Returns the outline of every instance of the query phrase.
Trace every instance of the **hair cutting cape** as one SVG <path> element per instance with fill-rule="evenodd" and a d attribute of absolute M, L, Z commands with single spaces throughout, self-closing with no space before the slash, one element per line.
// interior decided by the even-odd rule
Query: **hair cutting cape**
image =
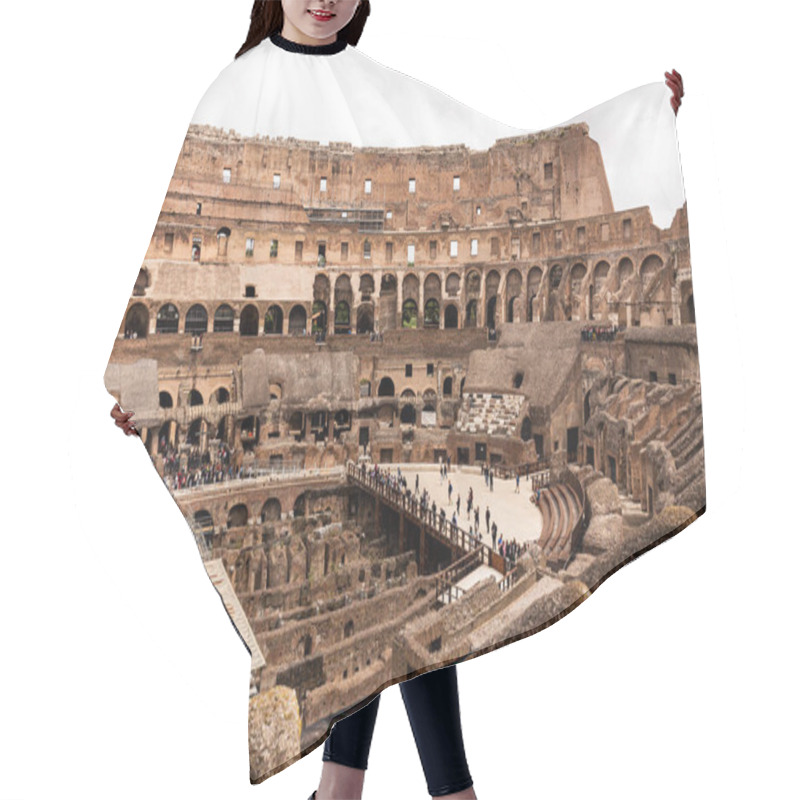
<path fill-rule="evenodd" d="M 506 126 L 345 44 L 303 47 L 273 35 L 226 67 L 205 93 L 191 121 L 165 200 L 114 342 L 104 385 L 135 421 L 158 475 L 185 516 L 210 578 L 252 659 L 249 711 L 250 781 L 260 783 L 323 743 L 335 721 L 361 708 L 394 683 L 483 654 L 535 633 L 566 615 L 621 566 L 685 528 L 706 510 L 700 380 L 687 218 L 670 92 L 662 80 L 627 92 L 556 127 L 533 131 Z"/>

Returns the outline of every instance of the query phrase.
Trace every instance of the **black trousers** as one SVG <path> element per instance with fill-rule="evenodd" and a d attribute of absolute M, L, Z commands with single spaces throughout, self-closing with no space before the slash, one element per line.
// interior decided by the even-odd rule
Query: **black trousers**
<path fill-rule="evenodd" d="M 431 671 L 399 684 L 425 776 L 429 793 L 434 797 L 448 794 L 468 788 L 473 784 L 466 758 L 461 727 L 456 665 Z M 365 707 L 334 724 L 323 750 L 323 761 L 330 761 L 366 771 L 380 698 L 380 693 Z"/>

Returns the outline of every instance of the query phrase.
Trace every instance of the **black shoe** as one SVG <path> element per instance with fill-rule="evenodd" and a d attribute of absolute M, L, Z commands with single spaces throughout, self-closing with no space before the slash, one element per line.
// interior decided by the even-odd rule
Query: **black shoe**
<path fill-rule="evenodd" d="M 314 791 L 310 797 L 309 796 L 308 800 L 315 800 L 317 790 L 314 790 Z"/>

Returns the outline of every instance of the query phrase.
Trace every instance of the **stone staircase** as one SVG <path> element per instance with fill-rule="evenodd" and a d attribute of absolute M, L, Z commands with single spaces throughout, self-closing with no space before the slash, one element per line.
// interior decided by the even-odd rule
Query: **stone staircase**
<path fill-rule="evenodd" d="M 518 420 L 523 407 L 525 398 L 520 394 L 507 394 L 472 392 L 468 392 L 463 397 L 462 403 L 455 426 L 458 431 L 468 433 L 503 436 L 511 436 L 515 434 Z"/>

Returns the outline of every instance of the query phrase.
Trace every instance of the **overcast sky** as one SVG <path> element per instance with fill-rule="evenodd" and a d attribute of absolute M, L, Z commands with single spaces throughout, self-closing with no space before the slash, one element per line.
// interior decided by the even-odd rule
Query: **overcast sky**
<path fill-rule="evenodd" d="M 685 196 L 676 135 L 675 116 L 669 101 L 671 92 L 664 82 L 657 82 L 644 85 L 597 106 L 565 122 L 571 123 L 585 121 L 590 125 L 589 135 L 600 144 L 615 211 L 645 205 L 650 206 L 654 223 L 663 229 L 669 226 L 677 209 L 683 205 Z M 627 117 L 622 113 L 626 106 L 629 110 Z"/>

